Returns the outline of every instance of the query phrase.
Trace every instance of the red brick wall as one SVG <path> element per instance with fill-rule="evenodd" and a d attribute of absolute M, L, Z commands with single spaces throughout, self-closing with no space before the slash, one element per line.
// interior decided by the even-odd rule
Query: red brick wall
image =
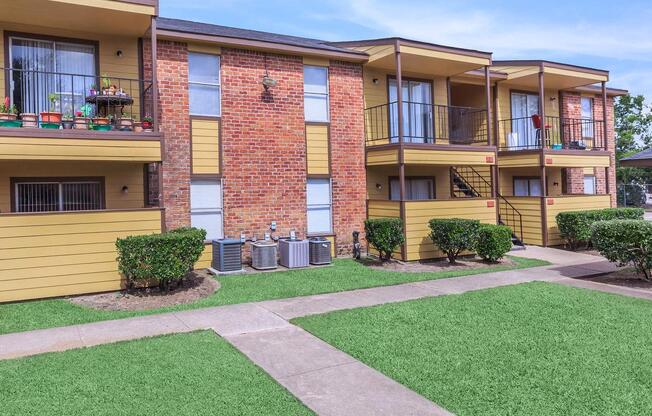
<path fill-rule="evenodd" d="M 333 218 L 334 230 L 337 235 L 337 253 L 344 255 L 350 254 L 352 246 L 352 231 L 357 230 L 364 236 L 364 220 L 366 216 L 366 174 L 364 149 L 363 82 L 361 66 L 343 62 L 331 61 L 329 72 L 331 127 L 330 132 L 333 208 Z"/>
<path fill-rule="evenodd" d="M 222 137 L 224 216 L 224 233 L 229 236 L 239 236 L 241 232 L 261 238 L 274 220 L 277 224 L 276 235 L 285 236 L 292 228 L 304 237 L 306 230 L 306 149 L 303 104 L 303 58 L 267 54 L 251 51 L 223 48 L 222 53 L 221 69 L 222 85 Z M 266 71 L 279 83 L 266 94 L 261 82 Z"/>
<path fill-rule="evenodd" d="M 615 163 L 615 136 L 614 113 L 614 101 L 613 97 L 607 97 L 607 149 L 610 153 L 610 166 L 607 174 L 608 192 L 611 197 L 611 203 L 612 207 L 617 207 L 617 193 Z M 597 119 L 602 119 L 603 113 L 602 98 L 597 96 L 594 98 L 594 114 Z M 596 170 L 597 180 L 599 177 L 598 170 L 602 170 L 602 168 Z"/>
<path fill-rule="evenodd" d="M 562 97 L 561 118 L 581 119 L 581 97 L 579 93 L 572 93 L 563 92 Z M 566 194 L 584 194 L 584 172 L 583 168 L 565 168 L 566 174 Z M 563 144 L 568 145 L 568 142 Z"/>

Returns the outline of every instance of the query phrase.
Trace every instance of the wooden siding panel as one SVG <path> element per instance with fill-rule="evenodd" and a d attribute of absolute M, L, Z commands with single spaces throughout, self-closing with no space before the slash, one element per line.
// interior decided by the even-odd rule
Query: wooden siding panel
<path fill-rule="evenodd" d="M 307 164 L 307 174 L 330 174 L 329 161 L 329 130 L 327 125 L 306 125 Z"/>
<path fill-rule="evenodd" d="M 366 156 L 367 160 L 366 162 L 367 166 L 392 165 L 398 163 L 398 149 L 389 149 L 381 150 L 369 149 Z"/>
<path fill-rule="evenodd" d="M 444 257 L 443 253 L 435 247 L 429 236 L 430 232 L 428 225 L 429 220 L 435 218 L 456 218 L 475 219 L 485 223 L 496 224 L 496 208 L 488 206 L 488 201 L 494 201 L 490 199 L 462 199 L 458 200 L 407 201 L 406 208 L 407 260 L 410 261 Z"/>
<path fill-rule="evenodd" d="M 6 215 L 0 217 L 0 298 L 1 302 L 121 289 L 122 278 L 117 268 L 115 242 L 116 238 L 161 232 L 162 211 L 157 209 L 138 210 Z"/>
<path fill-rule="evenodd" d="M 550 197 L 546 198 L 547 208 L 548 240 L 548 245 L 551 246 L 564 244 L 564 240 L 560 236 L 558 226 L 556 220 L 556 215 L 561 212 L 590 210 L 606 208 L 610 207 L 610 195 L 583 195 L 581 196 L 574 196 Z"/>
<path fill-rule="evenodd" d="M 405 164 L 440 165 L 468 165 L 472 166 L 483 165 L 492 165 L 496 159 L 495 152 L 490 150 L 484 151 L 445 150 L 440 150 L 418 149 L 409 148 L 404 150 Z"/>
<path fill-rule="evenodd" d="M 543 245 L 542 225 L 541 220 L 542 216 L 541 205 L 541 197 L 506 197 L 510 204 L 520 212 L 523 226 L 523 239 L 525 244 Z M 502 220 L 509 226 L 518 233 L 520 226 L 516 219 L 513 222 L 511 216 L 507 216 Z M 505 202 L 499 201 L 502 205 Z"/>
<path fill-rule="evenodd" d="M 191 119 L 192 131 L 192 170 L 194 174 L 214 174 L 216 175 L 220 173 L 219 130 L 219 120 Z"/>
<path fill-rule="evenodd" d="M 610 159 L 608 155 L 593 155 L 587 151 L 587 153 L 578 155 L 556 154 L 549 153 L 545 155 L 546 166 L 551 167 L 578 167 L 576 168 L 584 167 L 588 168 L 595 167 L 610 167 Z"/>
<path fill-rule="evenodd" d="M 212 259 L 212 244 L 206 244 L 202 253 L 198 261 L 195 266 L 196 269 L 203 269 L 211 267 Z"/>
<path fill-rule="evenodd" d="M 516 153 L 507 155 L 503 154 L 499 154 L 497 160 L 498 166 L 502 168 L 517 167 L 533 167 L 540 166 L 541 162 L 540 153 L 532 153 L 520 154 Z"/>

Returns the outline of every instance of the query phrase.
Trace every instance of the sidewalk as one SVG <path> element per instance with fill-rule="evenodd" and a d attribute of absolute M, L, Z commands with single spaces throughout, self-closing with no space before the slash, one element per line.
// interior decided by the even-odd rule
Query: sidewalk
<path fill-rule="evenodd" d="M 532 247 L 513 255 L 543 259 L 552 262 L 550 266 L 428 281 L 326 294 L 210 308 L 10 334 L 0 336 L 0 359 L 6 359 L 160 335 L 210 329 L 226 339 L 315 412 L 321 415 L 392 415 L 399 414 L 442 415 L 450 413 L 428 400 L 288 322 L 292 318 L 334 311 L 471 291 L 535 281 L 549 281 L 634 296 L 641 293 L 625 293 L 635 289 L 625 289 L 597 283 L 577 281 L 569 278 L 599 274 L 615 270 L 614 266 L 598 257 L 545 248 Z"/>

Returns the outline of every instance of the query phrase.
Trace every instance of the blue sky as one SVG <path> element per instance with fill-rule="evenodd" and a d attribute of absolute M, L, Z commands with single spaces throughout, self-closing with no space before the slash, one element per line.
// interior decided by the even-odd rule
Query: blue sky
<path fill-rule="evenodd" d="M 346 40 L 398 36 L 447 45 L 483 50 L 493 52 L 494 59 L 545 59 L 610 70 L 610 86 L 627 89 L 633 94 L 643 94 L 652 99 L 652 6 L 649 1 L 632 0 L 616 2 L 578 0 L 531 2 L 515 0 L 486 2 L 462 0 L 448 1 L 353 0 L 287 1 L 265 0 L 160 0 L 161 16 L 330 40 Z"/>

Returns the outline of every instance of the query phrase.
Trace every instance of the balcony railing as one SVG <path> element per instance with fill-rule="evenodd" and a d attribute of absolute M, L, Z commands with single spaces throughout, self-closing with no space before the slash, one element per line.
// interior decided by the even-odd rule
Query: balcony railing
<path fill-rule="evenodd" d="M 79 130 L 149 132 L 154 131 L 151 116 L 153 112 L 153 85 L 152 81 L 105 76 L 26 70 L 11 68 L 2 68 L 8 89 L 5 93 L 3 105 L 0 109 L 0 127 L 55 129 L 75 129 Z"/>
<path fill-rule="evenodd" d="M 488 145 L 487 130 L 487 110 L 468 107 L 458 107 L 412 102 L 403 102 L 402 106 L 403 132 L 402 136 L 405 143 L 437 144 L 468 145 Z M 398 102 L 391 102 L 365 109 L 365 129 L 367 146 L 399 142 Z"/>
<path fill-rule="evenodd" d="M 604 120 L 579 119 L 551 116 L 546 116 L 544 123 L 539 122 L 540 118 L 533 117 L 527 117 L 507 119 L 499 121 L 498 130 L 501 143 L 500 150 L 528 150 L 545 148 L 556 150 L 568 149 L 573 150 L 605 150 L 606 142 L 604 135 Z"/>

